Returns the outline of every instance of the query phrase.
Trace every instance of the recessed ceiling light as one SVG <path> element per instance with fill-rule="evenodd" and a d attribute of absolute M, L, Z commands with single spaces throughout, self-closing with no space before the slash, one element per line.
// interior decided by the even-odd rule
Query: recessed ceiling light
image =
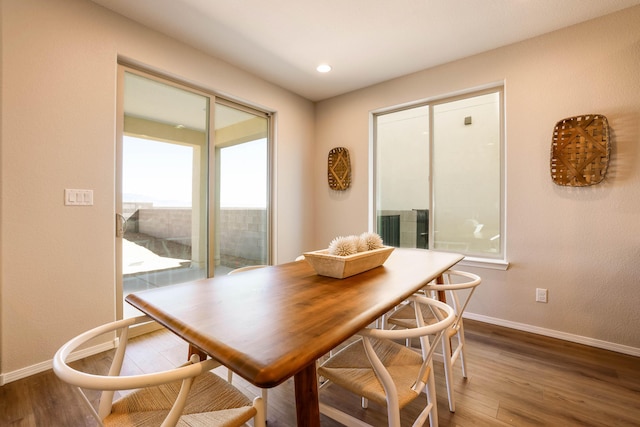
<path fill-rule="evenodd" d="M 322 64 L 317 67 L 317 71 L 321 73 L 326 73 L 330 71 L 331 71 L 332 67 L 330 65 L 326 64 Z"/>

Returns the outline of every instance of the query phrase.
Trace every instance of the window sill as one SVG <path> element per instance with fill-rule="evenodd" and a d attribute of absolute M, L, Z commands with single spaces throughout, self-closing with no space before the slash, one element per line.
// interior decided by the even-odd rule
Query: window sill
<path fill-rule="evenodd" d="M 509 262 L 503 260 L 484 258 L 466 257 L 457 264 L 459 265 L 473 267 L 483 268 L 488 269 L 501 270 L 506 271 L 509 267 Z"/>

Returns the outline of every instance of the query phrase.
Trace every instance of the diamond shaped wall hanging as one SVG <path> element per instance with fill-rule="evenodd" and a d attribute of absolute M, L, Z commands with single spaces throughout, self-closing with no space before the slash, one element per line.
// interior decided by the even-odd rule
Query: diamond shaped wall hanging
<path fill-rule="evenodd" d="M 351 169 L 349 151 L 343 147 L 337 147 L 330 150 L 328 157 L 328 184 L 331 189 L 339 191 L 343 191 L 350 187 L 351 179 Z"/>

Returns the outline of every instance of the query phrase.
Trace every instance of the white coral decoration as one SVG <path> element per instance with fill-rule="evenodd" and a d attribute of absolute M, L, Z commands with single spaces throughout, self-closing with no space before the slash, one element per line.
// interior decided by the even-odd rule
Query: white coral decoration
<path fill-rule="evenodd" d="M 369 232 L 365 232 L 360 235 L 360 239 L 366 243 L 368 250 L 372 250 L 384 247 L 382 238 L 376 233 Z"/>
<path fill-rule="evenodd" d="M 369 250 L 369 248 L 367 242 L 359 236 L 351 236 L 354 240 L 355 245 L 356 243 L 357 252 L 364 252 Z"/>
<path fill-rule="evenodd" d="M 357 247 L 354 241 L 351 237 L 344 237 L 340 236 L 333 239 L 329 245 L 328 252 L 332 255 L 345 256 L 352 255 L 357 253 Z"/>

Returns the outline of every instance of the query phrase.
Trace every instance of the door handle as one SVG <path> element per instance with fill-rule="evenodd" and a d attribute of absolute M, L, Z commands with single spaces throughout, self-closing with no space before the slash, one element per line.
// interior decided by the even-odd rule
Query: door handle
<path fill-rule="evenodd" d="M 126 230 L 126 220 L 122 214 L 116 213 L 115 229 L 116 235 L 117 238 L 121 238 L 123 237 Z"/>

